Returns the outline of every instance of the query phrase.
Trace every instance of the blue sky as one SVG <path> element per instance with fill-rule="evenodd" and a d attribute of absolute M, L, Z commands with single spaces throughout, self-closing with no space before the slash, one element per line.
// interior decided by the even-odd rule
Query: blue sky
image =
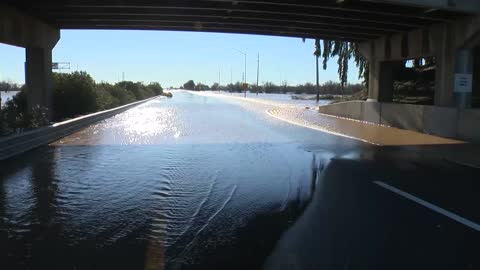
<path fill-rule="evenodd" d="M 71 62 L 71 70 L 84 70 L 91 74 L 95 80 L 113 82 L 120 80 L 124 71 L 126 80 L 149 82 L 158 81 L 165 87 L 178 86 L 190 79 L 210 85 L 218 81 L 219 69 L 222 84 L 230 83 L 231 73 L 234 81 L 241 81 L 244 67 L 244 56 L 235 50 L 247 51 L 247 79 L 250 84 L 256 80 L 257 53 L 260 53 L 260 82 L 270 81 L 278 84 L 284 81 L 292 85 L 315 81 L 315 73 L 314 44 L 313 40 L 307 40 L 304 44 L 300 38 L 290 38 L 248 35 L 183 32 L 149 31 L 122 31 L 62 30 L 61 39 L 53 51 L 53 62 Z M 25 54 L 24 49 L 0 44 L 0 80 L 8 80 L 18 83 L 24 83 L 24 68 Z M 338 81 L 336 59 L 329 60 L 327 71 L 320 71 L 320 81 Z M 353 83 L 358 82 L 357 69 L 352 61 L 349 70 L 349 82 Z"/>

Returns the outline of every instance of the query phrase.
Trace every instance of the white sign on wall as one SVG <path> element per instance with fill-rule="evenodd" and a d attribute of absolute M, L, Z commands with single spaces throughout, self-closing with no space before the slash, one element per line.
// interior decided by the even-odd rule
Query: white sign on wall
<path fill-rule="evenodd" d="M 466 73 L 456 73 L 455 76 L 455 82 L 454 91 L 458 93 L 471 93 L 472 91 L 472 74 Z"/>

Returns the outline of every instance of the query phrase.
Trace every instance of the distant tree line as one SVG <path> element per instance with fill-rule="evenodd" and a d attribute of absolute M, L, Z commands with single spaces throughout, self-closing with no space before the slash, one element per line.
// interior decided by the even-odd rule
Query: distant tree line
<path fill-rule="evenodd" d="M 284 93 L 307 94 L 316 94 L 316 86 L 310 83 L 293 86 L 287 84 L 286 82 L 281 85 L 278 85 L 271 82 L 264 82 L 263 85 L 259 85 L 258 90 L 259 93 Z M 351 95 L 357 93 L 366 87 L 362 84 L 347 84 L 343 85 L 340 83 L 329 81 L 320 86 L 320 94 L 325 95 Z M 218 90 L 234 92 L 243 92 L 243 84 L 239 82 L 222 86 L 215 83 L 210 87 L 202 83 L 195 84 L 193 80 L 190 80 L 183 85 L 183 89 L 198 91 L 211 90 L 215 91 Z M 256 92 L 256 85 L 250 85 L 247 91 Z"/>
<path fill-rule="evenodd" d="M 96 83 L 88 73 L 84 72 L 75 72 L 71 73 L 53 73 L 53 105 L 51 109 L 51 114 L 54 121 L 58 121 L 112 108 L 159 95 L 171 96 L 171 93 L 164 93 L 161 84 L 154 82 L 147 85 L 141 82 L 124 81 L 113 84 L 105 82 Z M 20 92 L 2 106 L 0 113 L 0 134 L 7 135 L 19 129 L 28 128 L 34 128 L 48 124 L 46 108 L 35 108 L 28 110 L 27 100 L 28 90 L 24 85 L 18 88 Z M 6 83 L 0 83 L 3 87 Z"/>
<path fill-rule="evenodd" d="M 18 85 L 14 83 L 3 81 L 1 81 L 0 84 L 0 92 L 16 91 L 20 91 L 21 89 L 22 88 Z"/>

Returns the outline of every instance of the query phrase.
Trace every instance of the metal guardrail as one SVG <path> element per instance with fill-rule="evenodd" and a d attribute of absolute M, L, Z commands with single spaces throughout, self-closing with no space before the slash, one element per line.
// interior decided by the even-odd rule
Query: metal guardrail
<path fill-rule="evenodd" d="M 71 134 L 98 122 L 111 117 L 117 114 L 125 111 L 131 108 L 157 98 L 158 96 L 135 102 L 111 109 L 82 116 L 30 131 L 23 133 L 9 136 L 4 138 L 0 138 L 0 161 L 4 160 L 44 145 L 48 144 Z"/>

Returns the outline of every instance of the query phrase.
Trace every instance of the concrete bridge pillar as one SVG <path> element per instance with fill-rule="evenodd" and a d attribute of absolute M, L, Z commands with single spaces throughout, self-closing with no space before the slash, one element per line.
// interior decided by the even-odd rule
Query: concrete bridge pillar
<path fill-rule="evenodd" d="M 26 47 L 25 80 L 28 93 L 28 105 L 29 109 L 37 107 L 51 108 L 52 102 L 52 50 L 48 48 L 34 48 Z M 48 116 L 51 116 L 50 111 Z"/>
<path fill-rule="evenodd" d="M 436 65 L 435 76 L 435 85 L 434 104 L 437 106 L 454 106 L 454 97 L 453 93 L 454 85 L 455 63 L 455 46 L 453 29 L 451 25 L 441 25 L 432 33 L 432 40 L 434 45 Z"/>
<path fill-rule="evenodd" d="M 386 47 L 387 43 L 385 39 L 374 42 L 364 43 L 360 44 L 360 50 L 362 54 L 369 61 L 369 74 L 368 97 L 369 101 L 388 102 L 393 102 L 393 85 L 395 73 L 399 71 L 402 67 L 403 62 L 398 59 L 387 57 L 385 55 L 387 50 Z"/>
<path fill-rule="evenodd" d="M 0 3 L 0 42 L 11 45 L 26 48 L 25 77 L 28 94 L 28 106 L 30 110 L 35 107 L 40 106 L 50 108 L 52 103 L 51 96 L 52 98 L 52 50 L 55 46 L 60 38 L 60 30 L 55 27 L 35 18 L 29 16 L 13 8 Z"/>
<path fill-rule="evenodd" d="M 393 102 L 393 88 L 394 84 L 395 74 L 400 71 L 403 66 L 402 61 L 374 61 L 369 67 L 369 83 L 368 96 L 369 100 L 383 102 Z"/>

